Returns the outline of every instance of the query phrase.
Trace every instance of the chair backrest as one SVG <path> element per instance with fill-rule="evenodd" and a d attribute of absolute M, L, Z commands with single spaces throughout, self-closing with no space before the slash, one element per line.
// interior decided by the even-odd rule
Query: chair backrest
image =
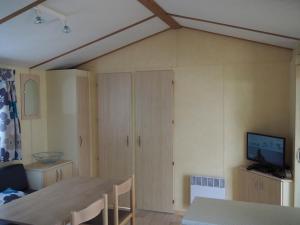
<path fill-rule="evenodd" d="M 125 194 L 131 191 L 133 184 L 133 177 L 130 177 L 129 179 L 122 183 L 118 185 L 116 185 L 114 186 L 115 190 L 115 192 L 116 192 L 118 196 Z"/>
<path fill-rule="evenodd" d="M 71 213 L 71 225 L 78 225 L 91 220 L 95 218 L 103 211 L 103 225 L 108 225 L 108 211 L 107 194 L 105 194 L 102 198 L 93 203 L 84 209 L 74 212 Z"/>
<path fill-rule="evenodd" d="M 135 215 L 135 182 L 134 175 L 132 175 L 129 179 L 122 183 L 118 185 L 114 185 L 113 189 L 114 203 L 114 225 L 124 224 L 122 223 L 128 221 L 126 220 L 133 219 L 134 221 Z M 119 223 L 119 196 L 124 194 L 129 193 L 130 191 L 130 212 L 127 218 L 125 218 L 126 221 L 121 221 L 121 223 Z"/>

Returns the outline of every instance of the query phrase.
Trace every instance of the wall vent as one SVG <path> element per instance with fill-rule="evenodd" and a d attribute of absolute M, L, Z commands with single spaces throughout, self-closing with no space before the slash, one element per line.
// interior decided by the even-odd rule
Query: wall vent
<path fill-rule="evenodd" d="M 218 199 L 225 199 L 225 179 L 220 177 L 202 176 L 190 176 L 190 203 L 191 201 L 191 204 L 195 197 L 202 197 Z"/>

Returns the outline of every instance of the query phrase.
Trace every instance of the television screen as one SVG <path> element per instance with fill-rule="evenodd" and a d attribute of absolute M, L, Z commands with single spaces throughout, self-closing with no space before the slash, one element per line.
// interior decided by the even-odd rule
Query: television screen
<path fill-rule="evenodd" d="M 247 132 L 247 159 L 250 160 L 255 161 L 262 164 L 267 164 L 280 167 L 284 167 L 285 155 L 285 138 L 265 135 Z"/>

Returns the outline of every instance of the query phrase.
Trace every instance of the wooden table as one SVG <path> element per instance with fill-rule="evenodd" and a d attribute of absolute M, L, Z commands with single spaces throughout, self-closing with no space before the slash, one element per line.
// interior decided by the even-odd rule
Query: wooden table
<path fill-rule="evenodd" d="M 76 177 L 55 184 L 40 190 L 24 197 L 11 202 L 0 207 L 0 219 L 4 219 L 35 225 L 59 225 L 70 219 L 70 212 L 84 208 L 93 202 L 102 197 L 102 194 L 111 192 L 114 184 L 120 183 L 120 181 L 114 180 L 105 180 L 98 178 L 90 178 Z"/>
<path fill-rule="evenodd" d="M 182 221 L 182 225 L 300 225 L 300 208 L 295 208 L 271 205 L 254 203 L 233 201 L 227 200 L 221 200 L 202 198 L 195 198 L 195 199 L 191 206 L 186 213 Z"/>

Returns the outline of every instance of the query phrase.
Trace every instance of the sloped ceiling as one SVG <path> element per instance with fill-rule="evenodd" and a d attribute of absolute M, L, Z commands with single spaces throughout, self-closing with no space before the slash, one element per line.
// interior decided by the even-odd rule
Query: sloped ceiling
<path fill-rule="evenodd" d="M 73 31 L 67 35 L 62 32 L 62 22 L 50 15 L 41 14 L 47 22 L 38 25 L 34 23 L 35 13 L 32 9 L 0 25 L 0 64 L 11 64 L 28 67 L 34 67 L 42 69 L 65 68 L 71 67 L 105 54 L 132 43 L 165 30 L 170 27 L 157 17 L 137 0 L 47 0 L 43 5 L 67 16 L 67 21 Z M 294 0 L 161 0 L 155 1 L 182 26 L 231 36 L 293 49 L 300 41 L 300 0 Z M 0 19 L 35 1 L 33 0 L 5 0 L 0 2 Z"/>
<path fill-rule="evenodd" d="M 33 9 L 22 14 L 7 22 L 0 25 L 0 61 L 5 64 L 15 64 L 30 67 L 43 61 L 70 50 L 91 41 L 149 17 L 153 15 L 151 12 L 135 0 L 90 0 L 86 1 L 78 0 L 47 0 L 43 5 L 62 13 L 67 16 L 67 21 L 73 31 L 68 34 L 62 33 L 63 24 L 56 18 L 50 15 L 42 14 L 47 22 L 43 24 L 34 24 L 35 13 Z M 160 21 L 155 20 L 147 33 L 162 31 L 160 30 L 168 27 Z M 0 11 L 4 10 L 9 11 L 10 8 L 15 8 L 15 4 L 10 4 L 8 0 L 3 6 L 1 1 Z M 57 62 L 53 67 L 64 67 L 64 63 Z M 46 65 L 39 67 L 44 69 Z M 137 37 L 133 34 L 132 39 Z M 141 33 L 145 31 L 141 29 Z M 118 42 L 115 46 L 118 47 Z"/>
<path fill-rule="evenodd" d="M 8 15 L 20 9 L 33 2 L 32 0 L 3 0 L 5 1 L 1 1 L 0 6 L 0 18 L 3 18 Z"/>
<path fill-rule="evenodd" d="M 246 39 L 289 48 L 294 48 L 300 40 L 300 0 L 183 0 L 157 0 L 157 3 L 165 9 L 169 14 L 178 15 L 173 17 L 183 26 L 194 28 L 207 31 Z M 251 30 L 263 31 L 261 32 L 249 31 Z M 292 38 L 279 37 L 280 35 Z M 270 35 L 266 33 L 271 33 L 276 35 Z"/>

